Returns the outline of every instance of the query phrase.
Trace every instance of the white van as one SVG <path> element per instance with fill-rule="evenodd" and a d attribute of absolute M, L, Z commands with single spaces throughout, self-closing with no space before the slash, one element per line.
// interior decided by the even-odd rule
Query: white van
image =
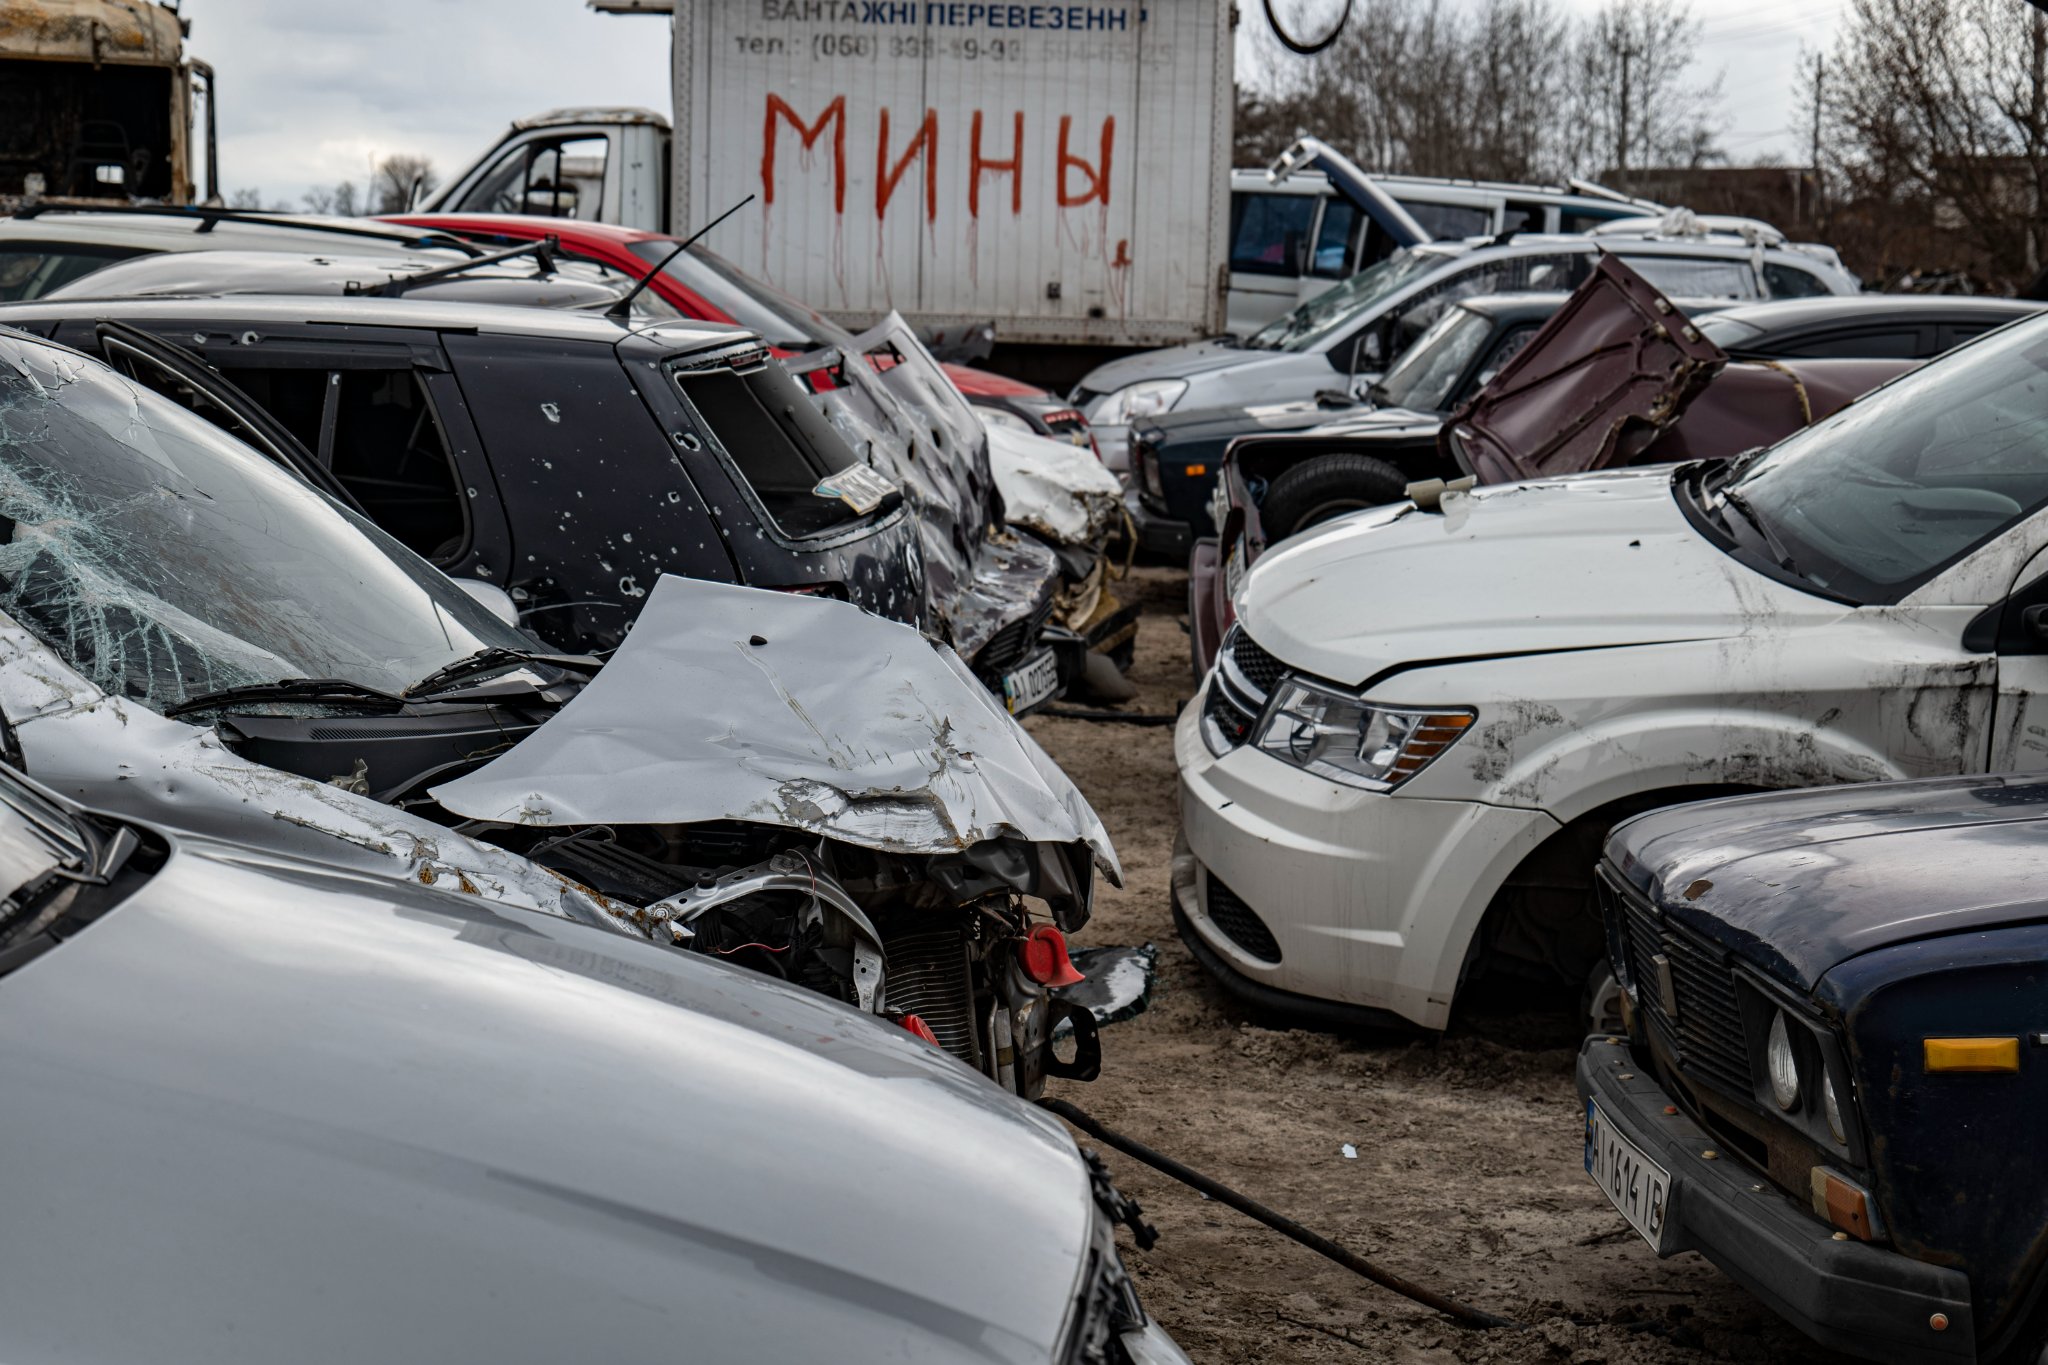
<path fill-rule="evenodd" d="M 1493 236 L 1504 232 L 1583 233 L 1610 221 L 1663 212 L 1659 206 L 1620 197 L 1599 197 L 1558 187 L 1366 173 L 1318 139 L 1302 138 L 1269 168 L 1232 171 L 1227 326 L 1232 335 L 1247 336 L 1306 300 L 1402 247 L 1421 241 Z"/>

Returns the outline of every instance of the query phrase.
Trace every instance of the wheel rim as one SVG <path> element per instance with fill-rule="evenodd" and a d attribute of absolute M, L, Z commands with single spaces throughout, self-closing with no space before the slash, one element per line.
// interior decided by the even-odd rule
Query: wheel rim
<path fill-rule="evenodd" d="M 1326 500 L 1311 507 L 1297 520 L 1293 529 L 1298 532 L 1342 514 L 1366 509 L 1379 504 L 1356 498 L 1338 498 Z"/>

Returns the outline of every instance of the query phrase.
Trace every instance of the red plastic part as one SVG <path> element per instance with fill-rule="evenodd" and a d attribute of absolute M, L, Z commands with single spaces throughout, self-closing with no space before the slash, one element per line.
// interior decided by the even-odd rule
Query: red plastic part
<path fill-rule="evenodd" d="M 940 1047 L 939 1041 L 933 1031 L 919 1015 L 907 1013 L 900 1021 L 906 1031 L 935 1047 Z"/>
<path fill-rule="evenodd" d="M 1053 926 L 1043 925 L 1034 929 L 1029 936 L 1018 948 L 1021 965 L 1026 975 L 1036 983 L 1049 987 L 1069 986 L 1081 982 L 1084 978 L 1072 964 L 1063 934 Z"/>

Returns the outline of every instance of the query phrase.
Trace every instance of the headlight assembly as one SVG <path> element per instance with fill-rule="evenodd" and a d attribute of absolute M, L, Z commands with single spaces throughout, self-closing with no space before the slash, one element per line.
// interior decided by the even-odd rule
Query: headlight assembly
<path fill-rule="evenodd" d="M 1790 1112 L 1798 1106 L 1800 1095 L 1800 1081 L 1797 1060 L 1791 1043 L 1786 1017 L 1781 1009 L 1774 1016 L 1769 1030 L 1766 1047 L 1766 1060 L 1771 1094 L 1780 1108 Z"/>
<path fill-rule="evenodd" d="M 1261 751 L 1332 781 L 1375 790 L 1386 790 L 1413 776 L 1457 740 L 1474 722 L 1472 711 L 1393 708 L 1369 704 L 1352 695 L 1291 677 L 1277 685 L 1254 742 Z"/>
<path fill-rule="evenodd" d="M 1102 398 L 1087 415 L 1092 423 L 1112 426 L 1127 425 L 1134 420 L 1170 411 L 1189 386 L 1186 380 L 1158 379 L 1135 382 Z"/>
<path fill-rule="evenodd" d="M 1847 1145 L 1848 1137 L 1845 1122 L 1831 1073 L 1825 1073 L 1823 1080 L 1823 1102 L 1824 1116 L 1831 1134 L 1837 1143 Z"/>

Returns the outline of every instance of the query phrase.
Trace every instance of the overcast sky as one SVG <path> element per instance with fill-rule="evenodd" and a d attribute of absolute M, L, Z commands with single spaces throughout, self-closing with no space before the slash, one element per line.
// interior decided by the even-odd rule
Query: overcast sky
<path fill-rule="evenodd" d="M 425 153 L 445 179 L 494 141 L 510 120 L 550 108 L 583 104 L 637 104 L 668 111 L 668 28 L 660 17 L 593 14 L 578 0 L 291 0 L 185 0 L 184 11 L 192 21 L 192 51 L 212 64 L 221 82 L 222 184 L 227 191 L 258 187 L 268 202 L 297 203 L 307 188 L 364 179 L 377 157 L 394 152 Z M 1828 47 L 1844 0 L 1731 0 L 1694 6 L 1705 22 L 1700 76 L 1723 75 L 1723 145 L 1737 163 L 1770 153 L 1798 160 L 1806 138 L 1791 128 L 1793 70 L 1802 47 Z M 1245 31 L 1263 23 L 1259 0 L 1239 0 Z M 1573 10 L 1591 10 L 1599 0 L 1564 0 Z"/>

